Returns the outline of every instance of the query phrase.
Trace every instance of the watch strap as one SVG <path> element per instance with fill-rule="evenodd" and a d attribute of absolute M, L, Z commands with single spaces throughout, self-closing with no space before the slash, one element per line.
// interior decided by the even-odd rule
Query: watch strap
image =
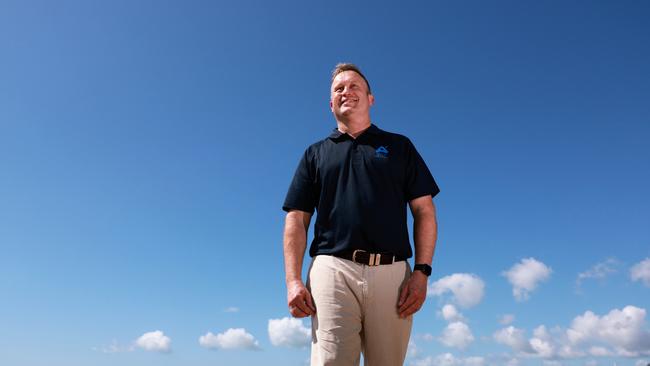
<path fill-rule="evenodd" d="M 414 271 L 420 271 L 424 273 L 427 277 L 431 275 L 432 271 L 432 267 L 429 265 L 425 263 L 426 264 L 415 264 L 413 268 Z"/>

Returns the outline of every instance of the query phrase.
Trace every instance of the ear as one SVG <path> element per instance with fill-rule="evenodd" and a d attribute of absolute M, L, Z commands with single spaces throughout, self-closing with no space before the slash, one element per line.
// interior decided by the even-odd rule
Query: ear
<path fill-rule="evenodd" d="M 331 99 L 330 98 L 329 105 L 330 109 L 333 113 L 333 103 Z"/>
<path fill-rule="evenodd" d="M 369 106 L 372 106 L 374 103 L 374 95 L 370 94 L 368 98 L 369 98 Z"/>

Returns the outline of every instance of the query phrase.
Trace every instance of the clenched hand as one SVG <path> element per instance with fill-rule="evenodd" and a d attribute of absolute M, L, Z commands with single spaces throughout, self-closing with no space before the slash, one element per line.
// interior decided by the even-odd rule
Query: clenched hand
<path fill-rule="evenodd" d="M 417 312 L 422 306 L 426 298 L 427 288 L 427 276 L 420 271 L 415 271 L 401 290 L 400 297 L 398 303 L 398 313 L 400 318 L 405 318 Z"/>
<path fill-rule="evenodd" d="M 315 314 L 316 310 L 310 293 L 301 281 L 297 280 L 287 284 L 287 294 L 289 311 L 293 317 L 300 318 L 310 316 Z"/>

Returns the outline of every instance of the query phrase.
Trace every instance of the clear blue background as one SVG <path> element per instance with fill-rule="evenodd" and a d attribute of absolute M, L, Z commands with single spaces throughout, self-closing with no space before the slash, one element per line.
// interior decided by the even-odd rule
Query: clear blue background
<path fill-rule="evenodd" d="M 530 331 L 538 325 L 569 327 L 571 320 L 589 309 L 600 315 L 630 304 L 650 310 L 650 289 L 629 279 L 628 268 L 650 255 L 650 4 L 645 1 L 346 2 L 194 1 L 4 1 L 0 2 L 0 363 L 7 365 L 248 365 L 301 365 L 309 351 L 272 347 L 267 335 L 267 320 L 287 316 L 281 238 L 284 215 L 280 208 L 298 159 L 307 145 L 326 136 L 335 125 L 328 107 L 330 69 L 339 61 L 357 62 L 370 80 L 377 101 L 371 115 L 378 127 L 410 136 L 443 190 L 437 198 L 440 232 L 432 279 L 460 272 L 475 273 L 486 281 L 486 296 L 479 306 L 463 311 L 477 340 L 458 356 L 486 356 L 509 351 L 490 340 L 502 313 L 515 314 L 517 326 Z M 515 302 L 502 272 L 525 257 L 536 257 L 554 270 L 525 303 Z M 261 351 L 208 351 L 197 344 L 200 335 L 243 327 L 260 341 Z M 170 355 L 140 351 L 106 354 L 96 350 L 115 341 L 126 346 L 143 333 L 159 329 L 173 339 Z M 432 297 L 415 319 L 414 333 L 439 335 L 446 323 L 435 315 L 444 302 Z M 603 281 L 585 281 L 578 292 L 575 285 L 577 274 L 612 256 L 620 261 L 618 271 Z M 425 356 L 451 351 L 437 342 L 417 343 Z M 234 305 L 240 312 L 224 312 Z"/>

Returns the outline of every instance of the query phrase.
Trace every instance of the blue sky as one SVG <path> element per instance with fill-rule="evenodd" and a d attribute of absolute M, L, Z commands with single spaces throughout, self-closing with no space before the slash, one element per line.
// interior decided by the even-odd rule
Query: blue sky
<path fill-rule="evenodd" d="M 644 1 L 610 2 L 511 1 L 318 3 L 294 2 L 2 1 L 0 9 L 0 363 L 10 365 L 252 365 L 302 365 L 308 357 L 304 331 L 310 322 L 290 322 L 286 306 L 281 241 L 284 214 L 280 208 L 297 162 L 307 145 L 326 136 L 335 125 L 328 107 L 329 72 L 340 60 L 358 63 L 371 82 L 376 99 L 371 118 L 381 128 L 410 136 L 443 190 L 436 199 L 440 231 L 428 301 L 415 320 L 408 365 L 639 365 L 650 362 L 650 144 L 650 6 Z M 519 284 L 520 298 L 515 298 L 511 281 Z"/>

